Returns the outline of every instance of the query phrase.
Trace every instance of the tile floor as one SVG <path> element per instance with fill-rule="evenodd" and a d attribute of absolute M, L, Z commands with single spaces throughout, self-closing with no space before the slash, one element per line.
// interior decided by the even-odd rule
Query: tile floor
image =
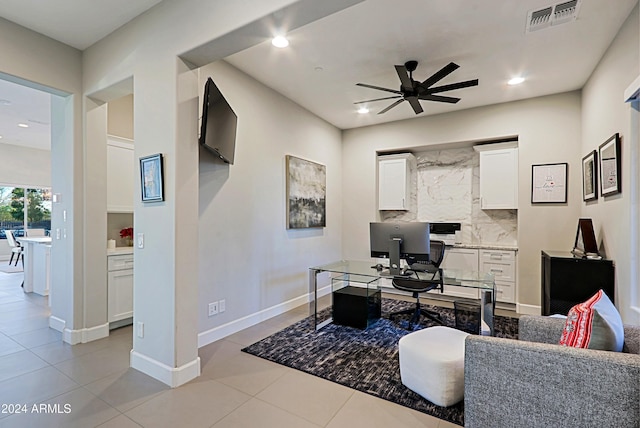
<path fill-rule="evenodd" d="M 129 353 L 132 342 L 132 329 L 128 327 L 113 331 L 107 339 L 71 346 L 62 342 L 60 333 L 48 328 L 47 298 L 24 294 L 20 286 L 22 274 L 0 274 L 0 418 L 0 427 L 152 427 L 258 427 L 262 428 L 347 427 L 351 428 L 410 427 L 450 428 L 457 426 L 430 416 L 241 352 L 241 348 L 277 331 L 307 315 L 307 306 L 301 307 L 200 349 L 202 376 L 174 390 L 129 367 Z M 26 413 L 14 413 L 26 409 Z"/>

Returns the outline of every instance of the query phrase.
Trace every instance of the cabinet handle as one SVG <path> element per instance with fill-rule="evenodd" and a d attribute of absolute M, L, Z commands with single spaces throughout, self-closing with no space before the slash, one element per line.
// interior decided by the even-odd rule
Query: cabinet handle
<path fill-rule="evenodd" d="M 402 207 L 405 208 L 405 198 L 402 198 Z"/>
<path fill-rule="evenodd" d="M 489 270 L 492 272 L 497 272 L 501 273 L 504 271 L 501 269 L 493 269 L 493 268 Z"/>
<path fill-rule="evenodd" d="M 496 253 L 492 253 L 491 255 L 490 253 L 490 258 L 493 260 L 502 260 L 502 254 Z"/>

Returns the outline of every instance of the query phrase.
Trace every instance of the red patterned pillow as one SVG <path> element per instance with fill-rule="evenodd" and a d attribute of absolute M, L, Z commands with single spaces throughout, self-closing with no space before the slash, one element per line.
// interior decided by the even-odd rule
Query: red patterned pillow
<path fill-rule="evenodd" d="M 603 291 L 599 290 L 595 295 L 586 301 L 577 305 L 570 309 L 560 341 L 560 345 L 582 348 L 606 350 L 620 352 L 623 346 L 624 338 L 624 332 L 622 320 L 617 310 L 611 301 Z"/>

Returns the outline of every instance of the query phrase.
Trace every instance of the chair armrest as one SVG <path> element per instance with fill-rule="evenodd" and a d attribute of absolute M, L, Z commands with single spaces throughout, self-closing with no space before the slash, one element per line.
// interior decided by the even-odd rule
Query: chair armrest
<path fill-rule="evenodd" d="M 640 355 L 571 348 L 555 345 L 470 335 L 465 342 L 465 427 L 489 427 L 496 428 L 561 426 L 570 428 L 597 427 L 638 427 L 640 422 Z"/>

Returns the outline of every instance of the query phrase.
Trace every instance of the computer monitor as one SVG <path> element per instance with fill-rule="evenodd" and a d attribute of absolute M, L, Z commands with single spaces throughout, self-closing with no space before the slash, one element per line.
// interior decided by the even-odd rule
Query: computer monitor
<path fill-rule="evenodd" d="M 379 222 L 372 222 L 370 225 L 370 243 L 371 257 L 381 257 L 390 259 L 390 275 L 398 275 L 400 272 L 400 259 L 410 260 L 410 264 L 417 262 L 421 262 L 426 263 L 430 261 L 429 255 L 430 251 L 430 228 L 428 222 L 411 222 L 401 223 Z"/>

